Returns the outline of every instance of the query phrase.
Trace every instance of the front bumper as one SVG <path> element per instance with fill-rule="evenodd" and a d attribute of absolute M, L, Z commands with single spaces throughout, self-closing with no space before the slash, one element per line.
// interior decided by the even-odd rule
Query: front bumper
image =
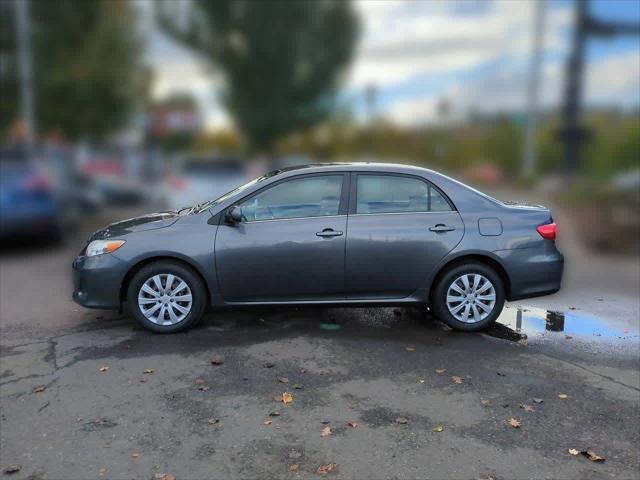
<path fill-rule="evenodd" d="M 79 256 L 73 261 L 73 281 L 74 291 L 72 297 L 75 302 L 87 308 L 116 309 L 120 308 L 121 298 L 121 287 L 127 271 L 127 264 L 110 253 L 91 257 Z"/>

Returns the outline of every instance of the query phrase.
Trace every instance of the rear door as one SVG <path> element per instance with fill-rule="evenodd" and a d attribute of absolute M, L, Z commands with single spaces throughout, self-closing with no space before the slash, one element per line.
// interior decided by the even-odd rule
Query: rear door
<path fill-rule="evenodd" d="M 270 186 L 244 199 L 238 205 L 242 208 L 243 221 L 235 225 L 223 224 L 219 227 L 215 244 L 215 259 L 221 293 L 226 302 L 275 302 L 344 299 L 344 280 L 346 227 L 347 219 L 348 175 L 341 173 L 325 173 L 297 176 Z"/>
<path fill-rule="evenodd" d="M 430 273 L 444 256 L 460 242 L 464 233 L 464 226 L 460 216 L 446 196 L 423 178 L 410 175 L 379 173 L 352 173 L 346 249 L 346 290 L 348 299 L 393 299 L 406 297 L 425 285 Z"/>

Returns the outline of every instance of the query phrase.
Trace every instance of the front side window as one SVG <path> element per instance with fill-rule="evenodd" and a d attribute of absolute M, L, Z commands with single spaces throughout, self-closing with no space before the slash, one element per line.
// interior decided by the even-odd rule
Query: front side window
<path fill-rule="evenodd" d="M 279 184 L 260 193 L 239 204 L 246 221 L 251 221 L 338 215 L 342 187 L 343 175 L 320 175 L 290 180 Z"/>
<path fill-rule="evenodd" d="M 447 200 L 437 190 L 421 180 L 415 178 L 387 175 L 357 175 L 357 200 L 356 213 L 361 214 L 390 213 L 417 212 L 442 211 L 450 211 L 451 207 Z"/>

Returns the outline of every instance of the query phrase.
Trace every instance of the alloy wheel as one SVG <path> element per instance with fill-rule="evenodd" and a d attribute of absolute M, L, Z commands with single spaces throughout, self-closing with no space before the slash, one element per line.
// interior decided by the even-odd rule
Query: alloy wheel
<path fill-rule="evenodd" d="M 494 285 L 484 276 L 476 273 L 462 274 L 452 282 L 447 291 L 446 302 L 447 307 L 450 313 L 458 320 L 465 323 L 476 323 L 481 321 L 491 314 L 495 305 L 496 299 L 496 293 Z"/>
<path fill-rule="evenodd" d="M 172 274 L 156 274 L 146 280 L 140 289 L 138 295 L 138 306 L 143 315 L 150 321 L 158 325 L 174 325 L 184 320 L 191 310 L 193 301 L 192 292 L 188 285 L 183 279 L 176 275 Z"/>

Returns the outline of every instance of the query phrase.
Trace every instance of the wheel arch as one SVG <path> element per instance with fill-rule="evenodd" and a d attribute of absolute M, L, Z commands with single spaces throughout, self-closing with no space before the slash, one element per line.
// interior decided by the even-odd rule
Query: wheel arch
<path fill-rule="evenodd" d="M 165 254 L 157 255 L 149 256 L 139 260 L 131 266 L 123 278 L 120 288 L 120 304 L 122 305 L 127 299 L 127 291 L 129 283 L 136 273 L 149 264 L 159 261 L 169 261 L 180 264 L 190 269 L 199 277 L 203 284 L 207 293 L 206 305 L 210 305 L 212 294 L 209 284 L 202 272 L 193 262 L 179 256 Z"/>
<path fill-rule="evenodd" d="M 456 266 L 472 262 L 481 263 L 493 269 L 499 276 L 502 281 L 505 291 L 505 296 L 508 301 L 511 297 L 511 280 L 507 271 L 501 262 L 497 257 L 489 255 L 485 252 L 466 252 L 449 259 L 439 267 L 430 284 L 430 295 L 444 274 L 450 269 Z"/>

